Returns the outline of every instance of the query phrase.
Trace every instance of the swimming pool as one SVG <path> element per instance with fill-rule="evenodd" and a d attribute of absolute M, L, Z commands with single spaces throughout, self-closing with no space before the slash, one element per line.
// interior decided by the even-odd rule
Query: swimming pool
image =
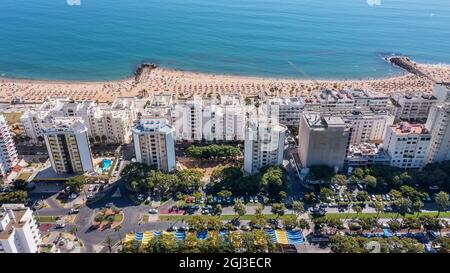
<path fill-rule="evenodd" d="M 104 159 L 102 160 L 103 164 L 103 168 L 98 167 L 98 173 L 103 173 L 108 171 L 112 163 L 112 160 L 110 159 Z"/>

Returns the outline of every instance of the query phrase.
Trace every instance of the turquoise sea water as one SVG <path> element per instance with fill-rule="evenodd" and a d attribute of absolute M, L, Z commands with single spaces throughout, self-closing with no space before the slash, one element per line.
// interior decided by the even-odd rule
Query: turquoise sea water
<path fill-rule="evenodd" d="M 151 61 L 170 68 L 216 73 L 286 77 L 343 78 L 361 78 L 387 76 L 400 72 L 384 62 L 381 57 L 394 53 L 407 55 L 421 62 L 440 63 L 450 63 L 450 0 L 233 0 L 82 0 L 80 6 L 71 6 L 66 3 L 80 0 L 0 0 L 0 75 L 8 77 L 19 77 L 40 79 L 91 80 L 115 79 L 129 76 L 140 62 Z M 370 5 L 366 2 L 378 2 L 382 5 Z"/>

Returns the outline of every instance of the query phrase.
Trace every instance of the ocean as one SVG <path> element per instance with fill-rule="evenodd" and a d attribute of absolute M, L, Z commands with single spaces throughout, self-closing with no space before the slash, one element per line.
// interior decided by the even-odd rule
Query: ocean
<path fill-rule="evenodd" d="M 119 79 L 131 75 L 140 62 L 153 62 L 162 67 L 208 73 L 298 78 L 331 79 L 362 79 L 391 76 L 401 72 L 385 62 L 382 57 L 393 54 L 407 55 L 419 62 L 432 63 L 450 63 L 450 0 L 229 0 L 0 0 L 0 75 L 6 77 L 55 80 L 76 80 L 91 81 Z"/>

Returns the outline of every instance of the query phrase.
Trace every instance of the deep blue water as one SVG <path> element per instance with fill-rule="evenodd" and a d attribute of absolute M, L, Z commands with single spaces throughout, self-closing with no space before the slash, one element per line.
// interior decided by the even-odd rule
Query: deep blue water
<path fill-rule="evenodd" d="M 90 80 L 115 79 L 129 76 L 141 61 L 152 61 L 169 68 L 216 73 L 286 77 L 343 78 L 362 78 L 387 76 L 399 72 L 381 59 L 387 54 L 396 53 L 407 55 L 421 62 L 440 63 L 450 63 L 450 0 L 381 0 L 381 6 L 371 6 L 364 0 L 121 0 L 81 0 L 80 6 L 70 6 L 65 2 L 74 0 L 0 0 L 0 76 L 45 79 Z"/>

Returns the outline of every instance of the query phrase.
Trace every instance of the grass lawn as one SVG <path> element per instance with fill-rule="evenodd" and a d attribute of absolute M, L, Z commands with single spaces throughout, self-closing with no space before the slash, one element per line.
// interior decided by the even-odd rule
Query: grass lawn
<path fill-rule="evenodd" d="M 119 214 L 114 215 L 114 222 L 121 222 L 123 219 L 123 213 L 119 213 Z"/>
<path fill-rule="evenodd" d="M 163 221 L 186 220 L 196 215 L 160 215 L 159 218 L 162 222 Z M 223 221 L 229 221 L 236 218 L 238 216 L 234 215 L 222 215 L 218 218 Z M 255 217 L 252 215 L 245 215 L 241 217 L 240 216 L 240 220 L 251 220 Z M 277 215 L 272 214 L 270 215 L 264 215 L 269 219 L 273 219 L 277 218 Z M 289 214 L 279 217 L 279 219 L 284 219 L 290 216 L 292 214 Z"/>
<path fill-rule="evenodd" d="M 328 218 L 343 219 L 348 218 L 346 219 L 351 219 L 356 218 L 361 219 L 373 217 L 377 217 L 378 213 L 361 213 L 358 215 L 355 213 L 327 213 L 324 217 Z M 397 217 L 398 213 L 380 213 L 378 218 L 384 218 L 386 219 L 393 218 Z M 423 212 L 418 214 L 421 215 L 433 216 L 436 217 L 438 213 L 436 212 Z M 440 214 L 440 218 L 449 218 L 450 216 L 450 212 L 441 212 Z M 404 216 L 409 217 L 414 217 L 418 215 L 416 214 L 407 214 Z M 403 216 L 399 214 L 399 218 L 403 218 Z"/>
<path fill-rule="evenodd" d="M 44 223 L 56 222 L 57 217 L 53 216 L 34 216 L 35 220 L 39 222 Z"/>
<path fill-rule="evenodd" d="M 26 181 L 27 180 L 31 177 L 32 173 L 21 173 L 18 177 L 17 179 L 21 179 Z"/>
<path fill-rule="evenodd" d="M 3 113 L 4 116 L 6 120 L 9 125 L 12 125 L 19 122 L 21 117 L 23 113 L 21 112 L 12 112 L 8 113 Z"/>

